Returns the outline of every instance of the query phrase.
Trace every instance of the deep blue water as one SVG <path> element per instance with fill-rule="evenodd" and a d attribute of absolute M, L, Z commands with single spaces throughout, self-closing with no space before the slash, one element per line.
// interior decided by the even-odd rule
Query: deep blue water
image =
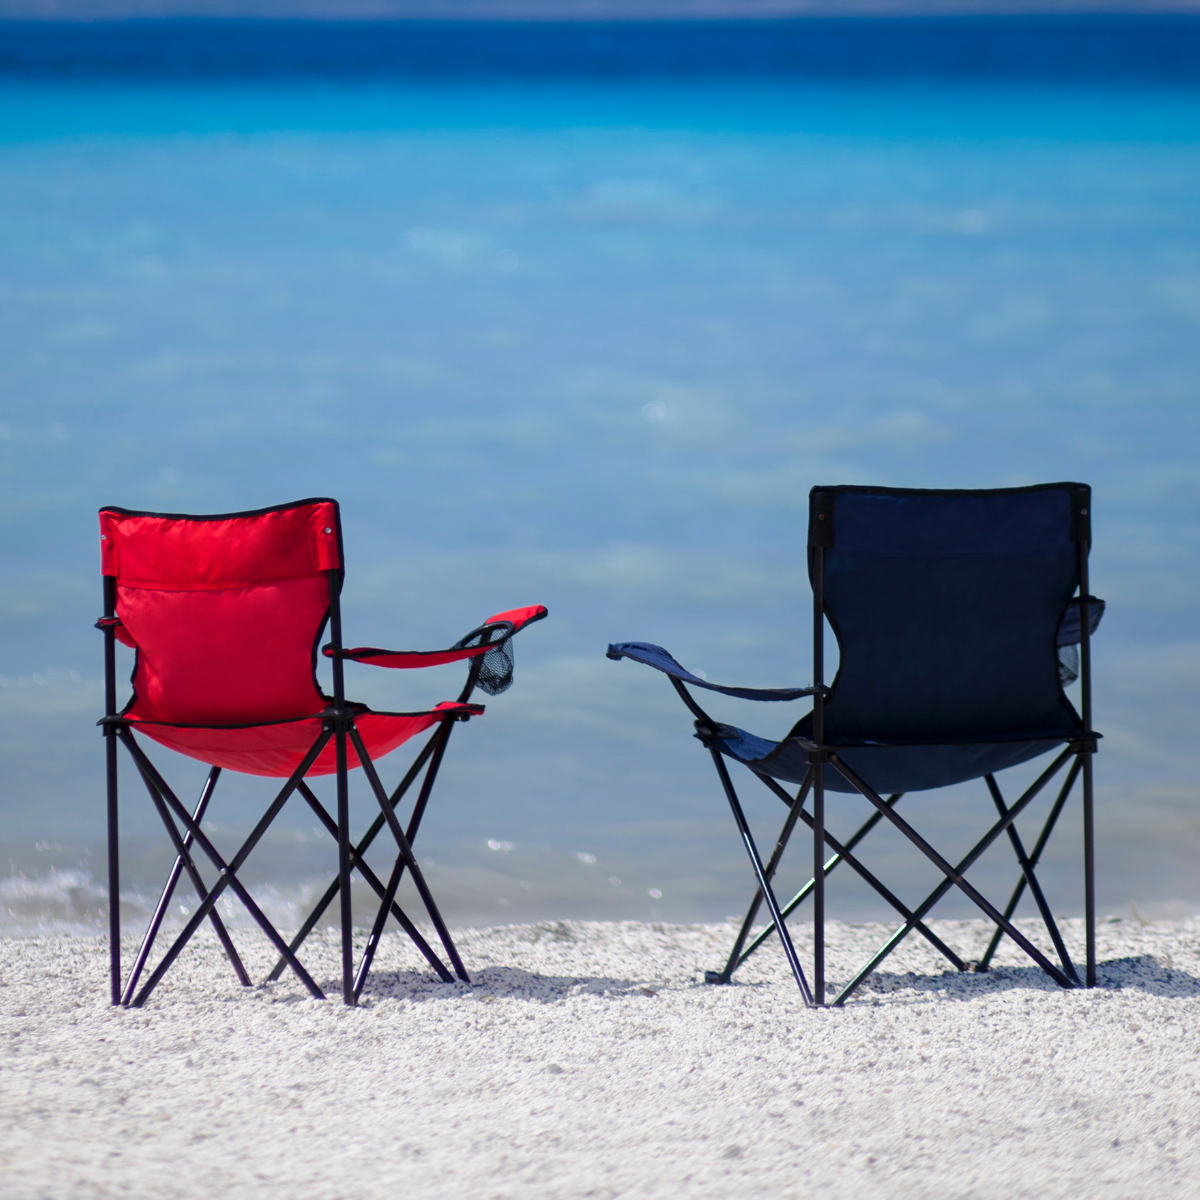
<path fill-rule="evenodd" d="M 441 647 L 501 607 L 544 601 L 553 615 L 518 639 L 516 685 L 459 733 L 422 841 L 456 918 L 490 920 L 532 915 L 718 917 L 735 909 L 749 877 L 727 813 L 683 710 L 662 678 L 602 656 L 609 640 L 657 640 L 712 678 L 764 686 L 808 681 L 805 493 L 816 482 L 971 487 L 1078 478 L 1095 487 L 1094 589 L 1111 603 L 1096 644 L 1103 905 L 1195 908 L 1200 758 L 1196 751 L 1200 350 L 1200 92 L 1180 82 L 1027 79 L 745 78 L 138 79 L 10 74 L 0 85 L 0 756 L 4 850 L 18 876 L 95 861 L 102 821 L 96 508 L 103 503 L 176 511 L 232 511 L 320 493 L 342 500 L 348 559 L 346 634 L 353 644 Z M 324 869 L 326 850 L 298 811 L 257 860 L 260 876 L 285 898 Z M 419 678 L 357 670 L 351 694 L 373 703 L 412 707 L 452 696 L 459 674 L 449 667 Z M 954 848 L 988 822 L 987 795 L 968 788 L 910 810 Z M 152 814 L 131 789 L 127 817 L 133 883 L 153 878 Z M 730 703 L 716 712 L 765 735 L 780 734 L 799 713 Z M 1052 892 L 1059 909 L 1078 912 L 1073 813 Z M 212 818 L 226 832 L 247 824 L 255 789 L 233 783 Z M 5 886 L 8 907 L 67 904 L 60 883 Z M 930 876 L 884 839 L 877 853 L 914 896 Z M 834 914 L 879 911 L 849 887 L 830 897 Z M 979 877 L 1005 887 L 1014 871 L 1004 852 Z M 777 817 L 769 797 L 751 805 L 766 840 Z"/>
<path fill-rule="evenodd" d="M 16 74 L 181 78 L 382 78 L 559 78 L 768 77 L 993 79 L 1191 81 L 1200 80 L 1200 17 L 1190 14 L 1118 14 L 845 18 L 811 17 L 781 20 L 593 21 L 306 21 L 202 19 L 130 20 L 72 24 L 0 22 L 0 70 Z"/>

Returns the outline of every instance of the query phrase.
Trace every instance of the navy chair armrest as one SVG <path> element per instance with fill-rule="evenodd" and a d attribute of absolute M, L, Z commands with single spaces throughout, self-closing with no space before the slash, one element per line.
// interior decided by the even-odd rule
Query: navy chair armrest
<path fill-rule="evenodd" d="M 613 644 L 608 647 L 607 658 L 615 660 L 627 658 L 652 667 L 683 683 L 739 698 L 757 701 L 789 701 L 812 695 L 819 691 L 828 691 L 823 688 L 797 688 L 763 689 L 725 686 L 709 682 L 683 668 L 664 648 L 649 643 L 629 642 Z"/>

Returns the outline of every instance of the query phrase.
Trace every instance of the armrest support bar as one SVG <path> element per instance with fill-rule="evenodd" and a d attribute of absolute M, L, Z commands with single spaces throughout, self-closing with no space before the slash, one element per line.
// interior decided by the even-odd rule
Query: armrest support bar
<path fill-rule="evenodd" d="M 370 665 L 398 669 L 417 669 L 449 663 L 478 656 L 487 652 L 490 647 L 485 644 L 467 648 L 456 648 L 434 651 L 399 651 L 368 647 L 355 647 L 336 652 L 331 643 L 323 646 L 323 655 L 328 658 L 337 657 Z"/>

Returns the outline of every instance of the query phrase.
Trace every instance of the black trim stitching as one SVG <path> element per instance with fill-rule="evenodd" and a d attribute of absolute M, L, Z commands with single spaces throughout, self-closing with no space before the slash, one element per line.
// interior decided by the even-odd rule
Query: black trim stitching
<path fill-rule="evenodd" d="M 145 510 L 132 510 L 113 505 L 102 506 L 97 512 L 101 513 L 110 512 L 133 517 L 154 517 L 173 520 L 212 521 L 260 516 L 323 503 L 331 503 L 338 507 L 338 501 L 330 497 L 312 497 L 301 500 L 250 510 L 218 514 L 201 514 L 167 513 Z"/>

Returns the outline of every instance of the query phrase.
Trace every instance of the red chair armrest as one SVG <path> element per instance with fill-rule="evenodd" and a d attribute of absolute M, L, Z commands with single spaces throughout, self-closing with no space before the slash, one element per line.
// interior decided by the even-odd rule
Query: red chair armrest
<path fill-rule="evenodd" d="M 542 605 L 534 605 L 498 613 L 488 618 L 485 625 L 503 622 L 511 623 L 514 627 L 513 632 L 515 633 L 528 624 L 544 618 L 548 615 L 548 609 Z"/>

